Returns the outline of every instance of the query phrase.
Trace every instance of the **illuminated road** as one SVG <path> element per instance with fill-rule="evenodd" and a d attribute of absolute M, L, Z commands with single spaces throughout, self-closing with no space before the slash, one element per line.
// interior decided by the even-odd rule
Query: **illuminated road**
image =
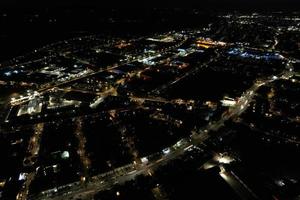
<path fill-rule="evenodd" d="M 220 169 L 219 175 L 223 178 L 226 183 L 234 190 L 241 199 L 247 200 L 251 200 L 258 199 L 257 195 L 253 193 L 253 192 L 237 175 L 233 172 L 229 170 L 227 170 L 223 167 L 224 161 L 223 162 L 219 160 L 218 159 L 218 154 L 216 154 L 216 156 L 212 159 L 203 164 L 199 169 L 200 170 L 206 170 L 210 169 L 214 167 L 219 167 Z M 234 160 L 229 160 L 224 163 L 228 164 Z"/>
<path fill-rule="evenodd" d="M 245 183 L 241 180 L 231 171 L 222 171 L 221 170 L 220 175 L 226 182 L 229 186 L 233 188 L 233 190 L 242 198 L 240 199 L 249 200 L 259 199 L 248 187 Z"/>
<path fill-rule="evenodd" d="M 23 165 L 26 167 L 32 167 L 35 163 L 39 152 L 40 146 L 41 138 L 44 128 L 44 123 L 40 123 L 34 126 L 34 133 L 30 140 L 30 142 L 28 148 L 28 156 L 24 158 Z M 27 174 L 25 182 L 23 184 L 21 189 L 17 195 L 16 200 L 26 200 L 29 192 L 29 188 L 32 181 L 35 179 L 36 172 L 35 170 Z"/>
<path fill-rule="evenodd" d="M 76 121 L 76 129 L 74 133 L 76 138 L 77 138 L 78 142 L 78 148 L 77 152 L 81 161 L 81 162 L 83 169 L 83 175 L 82 180 L 84 181 L 89 177 L 88 170 L 89 170 L 91 161 L 89 159 L 86 152 L 85 148 L 86 140 L 85 136 L 82 131 L 83 121 L 81 117 L 78 117 Z"/>

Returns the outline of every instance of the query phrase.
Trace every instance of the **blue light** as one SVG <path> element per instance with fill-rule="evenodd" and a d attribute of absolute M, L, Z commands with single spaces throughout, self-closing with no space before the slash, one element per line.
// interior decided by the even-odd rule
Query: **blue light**
<path fill-rule="evenodd" d="M 280 60 L 281 58 L 281 56 L 277 53 L 272 53 L 268 52 L 263 54 L 248 52 L 241 50 L 242 49 L 232 48 L 234 49 L 230 49 L 227 53 L 230 55 L 234 55 L 239 56 L 245 58 L 249 58 L 259 60 L 267 60 L 265 61 L 274 60 Z"/>
<path fill-rule="evenodd" d="M 12 73 L 10 71 L 8 72 L 3 73 L 7 76 L 11 76 Z"/>

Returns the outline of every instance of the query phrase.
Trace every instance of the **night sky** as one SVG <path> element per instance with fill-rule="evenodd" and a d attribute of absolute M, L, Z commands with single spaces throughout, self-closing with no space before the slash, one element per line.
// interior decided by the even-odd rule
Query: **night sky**
<path fill-rule="evenodd" d="M 50 6 L 66 6 L 81 5 L 103 7 L 191 7 L 202 8 L 206 6 L 210 7 L 225 8 L 225 9 L 232 8 L 253 8 L 258 9 L 281 8 L 292 8 L 296 10 L 300 8 L 300 0 L 121 0 L 71 0 L 29 0 L 25 1 L 21 0 L 1 0 L 0 5 L 5 6 L 35 6 L 39 7 Z"/>

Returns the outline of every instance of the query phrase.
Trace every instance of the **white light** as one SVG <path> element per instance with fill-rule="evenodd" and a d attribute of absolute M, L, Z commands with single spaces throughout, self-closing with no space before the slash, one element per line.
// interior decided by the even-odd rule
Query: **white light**
<path fill-rule="evenodd" d="M 220 164 L 221 163 L 227 164 L 230 163 L 230 160 L 226 158 L 222 157 L 219 159 Z"/>
<path fill-rule="evenodd" d="M 234 161 L 234 159 L 226 155 L 217 155 L 215 158 L 215 160 L 219 162 L 220 163 L 224 164 L 228 164 Z"/>
<path fill-rule="evenodd" d="M 26 179 L 26 173 L 20 173 L 19 176 L 18 180 L 21 181 Z"/>
<path fill-rule="evenodd" d="M 285 186 L 285 182 L 284 184 L 283 180 L 278 180 L 275 182 L 278 186 L 282 187 Z"/>
<path fill-rule="evenodd" d="M 61 155 L 62 158 L 65 159 L 69 158 L 69 152 L 68 151 L 64 151 Z"/>
<path fill-rule="evenodd" d="M 146 164 L 147 162 L 148 164 L 148 160 L 147 157 L 142 157 L 144 158 L 141 158 L 142 163 Z"/>
<path fill-rule="evenodd" d="M 11 72 L 5 72 L 4 74 L 7 76 L 11 76 Z"/>
<path fill-rule="evenodd" d="M 163 149 L 163 153 L 165 154 L 169 154 L 170 152 L 170 148 L 165 148 L 167 149 Z"/>

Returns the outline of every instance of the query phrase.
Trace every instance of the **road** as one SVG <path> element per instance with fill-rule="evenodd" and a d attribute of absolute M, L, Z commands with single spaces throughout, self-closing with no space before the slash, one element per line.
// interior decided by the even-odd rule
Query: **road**
<path fill-rule="evenodd" d="M 258 199 L 257 195 L 238 177 L 234 172 L 226 170 L 223 166 L 223 163 L 222 163 L 214 158 L 212 158 L 212 159 L 203 164 L 199 169 L 200 170 L 206 170 L 210 169 L 214 167 L 219 167 L 220 169 L 219 175 L 223 178 L 228 185 L 234 190 L 241 199 L 247 200 L 251 200 Z"/>
<path fill-rule="evenodd" d="M 229 186 L 233 188 L 233 190 L 242 198 L 240 199 L 246 200 L 250 200 L 259 199 L 248 187 L 245 183 L 241 180 L 231 171 L 222 171 L 221 170 L 220 175 L 226 182 Z"/>
<path fill-rule="evenodd" d="M 28 147 L 28 154 L 24 159 L 23 165 L 26 167 L 31 167 L 34 165 L 36 160 L 32 160 L 35 158 L 37 158 L 39 152 L 40 146 L 41 137 L 44 129 L 44 123 L 40 123 L 34 126 L 34 133 L 30 140 L 30 143 Z M 16 200 L 26 200 L 29 192 L 29 188 L 31 183 L 35 178 L 36 172 L 37 171 L 33 170 L 31 172 L 26 175 L 26 179 L 24 183 L 23 184 L 21 189 L 17 195 Z"/>
<path fill-rule="evenodd" d="M 91 161 L 89 159 L 86 152 L 85 148 L 86 140 L 85 136 L 82 131 L 83 123 L 83 121 L 81 117 L 78 117 L 76 120 L 76 129 L 74 132 L 75 136 L 78 141 L 78 147 L 77 152 L 79 156 L 83 169 L 82 181 L 86 181 L 86 180 L 89 176 L 88 169 L 89 171 Z"/>
<path fill-rule="evenodd" d="M 199 66 L 194 68 L 175 80 L 173 80 L 152 91 L 150 92 L 154 94 L 159 94 L 164 90 L 167 88 L 172 87 L 170 86 L 174 85 L 180 81 L 181 81 L 186 78 L 192 75 L 193 74 L 195 74 L 201 69 L 208 66 L 211 63 L 215 61 L 219 58 L 220 55 L 218 51 L 216 50 L 215 49 L 216 56 L 207 61 L 208 62 L 203 63 Z"/>

